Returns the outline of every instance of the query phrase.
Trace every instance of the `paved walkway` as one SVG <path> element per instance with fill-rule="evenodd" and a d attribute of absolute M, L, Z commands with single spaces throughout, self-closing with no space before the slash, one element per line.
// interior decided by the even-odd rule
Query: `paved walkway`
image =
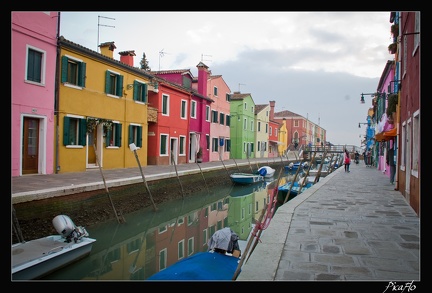
<path fill-rule="evenodd" d="M 261 235 L 261 241 L 243 267 L 236 281 L 285 281 L 340 280 L 358 281 L 362 280 L 391 281 L 420 281 L 420 219 L 399 192 L 394 190 L 394 185 L 390 184 L 389 178 L 375 168 L 366 168 L 362 161 L 359 165 L 351 164 L 351 173 L 345 173 L 343 168 L 338 169 L 301 194 L 278 209 L 269 226 Z M 100 169 L 83 172 L 47 175 L 29 175 L 12 178 L 12 203 L 18 203 L 37 198 L 45 198 L 79 192 L 105 188 Z M 266 162 L 280 160 L 280 158 L 268 159 L 234 160 L 194 164 L 184 164 L 176 166 L 146 166 L 141 169 L 147 181 L 210 170 L 259 163 L 261 167 Z M 103 177 L 108 187 L 141 182 L 143 181 L 139 168 L 103 170 Z M 386 288 L 380 288 L 378 292 L 383 292 Z"/>
<path fill-rule="evenodd" d="M 395 191 L 394 187 L 383 173 L 374 168 L 366 168 L 362 160 L 359 165 L 351 164 L 350 173 L 344 172 L 344 168 L 339 168 L 303 193 L 279 208 L 271 221 L 270 225 L 261 235 L 262 242 L 257 245 L 250 258 L 243 267 L 236 281 L 331 281 L 335 280 L 358 281 L 368 280 L 381 281 L 407 281 L 420 281 L 420 219 L 399 191 Z M 379 288 L 377 292 L 384 292 L 385 288 Z"/>

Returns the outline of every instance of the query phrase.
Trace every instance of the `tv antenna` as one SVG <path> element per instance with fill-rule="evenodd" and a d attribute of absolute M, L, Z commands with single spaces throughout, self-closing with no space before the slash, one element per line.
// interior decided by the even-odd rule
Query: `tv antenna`
<path fill-rule="evenodd" d="M 205 60 L 204 57 L 212 57 L 212 55 L 207 55 L 201 54 L 201 62 L 204 61 L 210 61 L 210 62 L 213 60 Z"/>
<path fill-rule="evenodd" d="M 245 84 L 239 83 L 238 86 L 238 90 L 240 94 L 240 89 L 241 85 L 247 85 Z"/>
<path fill-rule="evenodd" d="M 165 56 L 165 54 L 169 54 L 171 53 L 163 52 L 164 49 L 163 48 L 160 52 L 159 50 L 159 72 L 160 70 L 160 58 Z"/>
<path fill-rule="evenodd" d="M 115 18 L 113 18 L 101 16 L 98 15 L 98 27 L 97 44 L 97 52 L 99 52 L 99 27 L 102 26 L 115 28 L 115 26 L 100 24 L 100 18 L 111 19 L 111 20 L 115 20 Z"/>

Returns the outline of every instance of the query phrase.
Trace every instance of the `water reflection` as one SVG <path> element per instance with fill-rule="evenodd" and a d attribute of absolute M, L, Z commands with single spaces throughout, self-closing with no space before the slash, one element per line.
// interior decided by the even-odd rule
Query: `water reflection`
<path fill-rule="evenodd" d="M 191 255 L 208 249 L 207 242 L 214 232 L 224 227 L 229 227 L 239 236 L 240 240 L 246 242 L 254 225 L 262 211 L 269 201 L 269 190 L 276 184 L 278 177 L 274 179 L 248 186 L 226 185 L 198 193 L 181 200 L 176 200 L 159 205 L 156 212 L 151 207 L 125 215 L 126 223 L 119 224 L 115 219 L 105 223 L 86 228 L 92 238 L 98 239 L 93 246 L 91 254 L 83 259 L 43 278 L 45 280 L 144 280 L 181 259 Z M 291 174 L 284 174 L 281 180 L 287 180 Z"/>

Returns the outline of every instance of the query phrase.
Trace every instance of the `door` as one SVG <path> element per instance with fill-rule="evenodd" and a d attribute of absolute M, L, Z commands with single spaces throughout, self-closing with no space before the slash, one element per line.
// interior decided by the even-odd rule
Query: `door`
<path fill-rule="evenodd" d="M 178 139 L 176 138 L 171 138 L 170 141 L 170 165 L 177 165 L 178 163 L 178 146 L 177 148 Z"/>
<path fill-rule="evenodd" d="M 411 120 L 408 120 L 408 122 L 406 126 L 406 150 L 405 157 L 406 155 L 405 175 L 406 175 L 405 180 L 405 198 L 406 198 L 409 203 L 410 201 L 410 186 L 411 168 L 412 170 L 411 163 L 411 140 L 412 142 L 411 136 L 412 134 L 411 129 L 412 123 L 411 125 Z"/>
<path fill-rule="evenodd" d="M 23 134 L 22 159 L 22 174 L 31 174 L 38 173 L 39 159 L 39 119 L 30 117 L 25 117 L 23 125 Z"/>
<path fill-rule="evenodd" d="M 101 165 L 101 167 L 103 166 L 102 162 L 103 130 L 103 125 L 98 124 L 92 132 L 87 134 L 87 168 L 97 168 L 98 166 L 98 160 Z M 95 148 L 94 146 L 96 146 L 96 150 Z"/>

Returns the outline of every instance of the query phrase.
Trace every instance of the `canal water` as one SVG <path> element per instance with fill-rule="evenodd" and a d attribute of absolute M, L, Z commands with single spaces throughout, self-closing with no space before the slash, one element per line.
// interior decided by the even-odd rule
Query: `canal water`
<path fill-rule="evenodd" d="M 294 173 L 282 170 L 276 170 L 274 177 L 269 179 L 264 182 L 243 186 L 229 184 L 199 192 L 179 200 L 175 200 L 158 205 L 157 211 L 149 207 L 136 212 L 124 215 L 126 223 L 118 223 L 117 219 L 89 227 L 85 227 L 91 237 L 96 239 L 91 252 L 88 256 L 49 275 L 42 278 L 42 280 L 127 281 L 145 280 L 154 274 L 182 259 L 196 253 L 208 250 L 208 241 L 214 232 L 224 227 L 230 227 L 239 237 L 240 248 L 243 250 L 256 222 L 269 201 L 269 192 L 278 182 L 282 184 L 288 180 L 292 180 Z"/>

